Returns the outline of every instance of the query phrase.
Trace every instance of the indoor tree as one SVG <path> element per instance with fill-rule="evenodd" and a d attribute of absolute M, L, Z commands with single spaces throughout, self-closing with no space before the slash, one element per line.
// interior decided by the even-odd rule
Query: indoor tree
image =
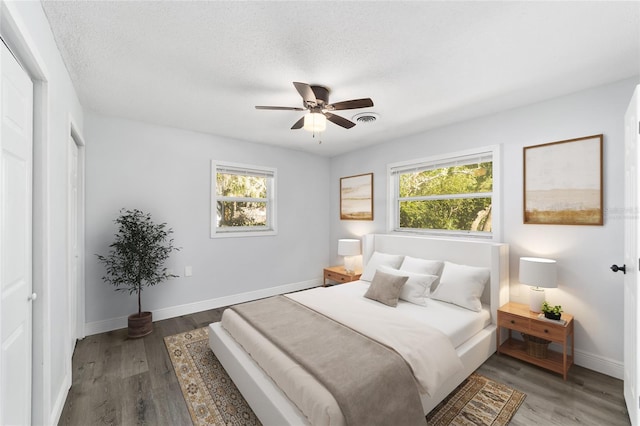
<path fill-rule="evenodd" d="M 170 274 L 164 264 L 173 250 L 180 250 L 173 245 L 172 229 L 168 228 L 166 223 L 154 223 L 149 213 L 145 213 L 137 209 L 131 210 L 122 209 L 118 218 L 114 221 L 118 226 L 114 241 L 110 246 L 109 252 L 106 256 L 97 255 L 98 260 L 106 266 L 106 275 L 102 277 L 105 282 L 115 286 L 117 291 L 123 291 L 138 295 L 138 313 L 129 316 L 129 337 L 141 337 L 152 332 L 152 319 L 151 312 L 142 312 L 141 295 L 144 286 L 153 286 L 169 278 L 178 276 Z"/>

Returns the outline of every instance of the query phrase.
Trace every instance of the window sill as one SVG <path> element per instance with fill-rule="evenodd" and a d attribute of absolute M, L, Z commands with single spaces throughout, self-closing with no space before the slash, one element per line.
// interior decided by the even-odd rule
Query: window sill
<path fill-rule="evenodd" d="M 219 232 L 215 232 L 211 234 L 211 238 L 232 238 L 239 237 L 237 238 L 246 237 L 253 237 L 272 236 L 277 235 L 277 231 L 273 230 L 266 230 L 264 231 L 235 231 Z"/>
<path fill-rule="evenodd" d="M 425 236 L 429 236 L 443 238 L 470 239 L 493 240 L 495 236 L 491 233 L 484 233 L 460 231 L 432 230 L 406 229 L 391 229 L 389 233 L 407 234 L 411 234 Z"/>

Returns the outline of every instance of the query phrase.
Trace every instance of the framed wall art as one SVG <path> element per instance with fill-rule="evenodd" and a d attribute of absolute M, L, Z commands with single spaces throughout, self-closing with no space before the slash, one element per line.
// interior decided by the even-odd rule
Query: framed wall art
<path fill-rule="evenodd" d="M 340 178 L 340 220 L 373 220 L 373 173 L 364 174 Z"/>
<path fill-rule="evenodd" d="M 592 225 L 603 225 L 603 134 L 591 136 L 527 147 L 523 148 L 523 159 L 524 183 L 523 196 L 524 224 Z"/>

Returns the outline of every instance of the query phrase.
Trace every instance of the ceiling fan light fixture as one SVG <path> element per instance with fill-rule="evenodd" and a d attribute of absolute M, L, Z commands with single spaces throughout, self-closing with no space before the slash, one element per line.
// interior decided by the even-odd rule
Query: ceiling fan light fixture
<path fill-rule="evenodd" d="M 326 118 L 323 113 L 312 112 L 304 116 L 304 123 L 303 128 L 308 131 L 315 132 L 323 132 L 326 128 Z"/>

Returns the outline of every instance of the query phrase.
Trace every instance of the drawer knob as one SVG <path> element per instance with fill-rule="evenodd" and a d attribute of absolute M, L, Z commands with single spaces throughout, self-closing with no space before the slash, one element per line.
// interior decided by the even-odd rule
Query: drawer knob
<path fill-rule="evenodd" d="M 548 329 L 544 329 L 544 332 L 547 333 L 548 333 Z"/>
<path fill-rule="evenodd" d="M 514 320 L 510 320 L 510 321 L 511 324 L 515 324 L 515 321 Z"/>

